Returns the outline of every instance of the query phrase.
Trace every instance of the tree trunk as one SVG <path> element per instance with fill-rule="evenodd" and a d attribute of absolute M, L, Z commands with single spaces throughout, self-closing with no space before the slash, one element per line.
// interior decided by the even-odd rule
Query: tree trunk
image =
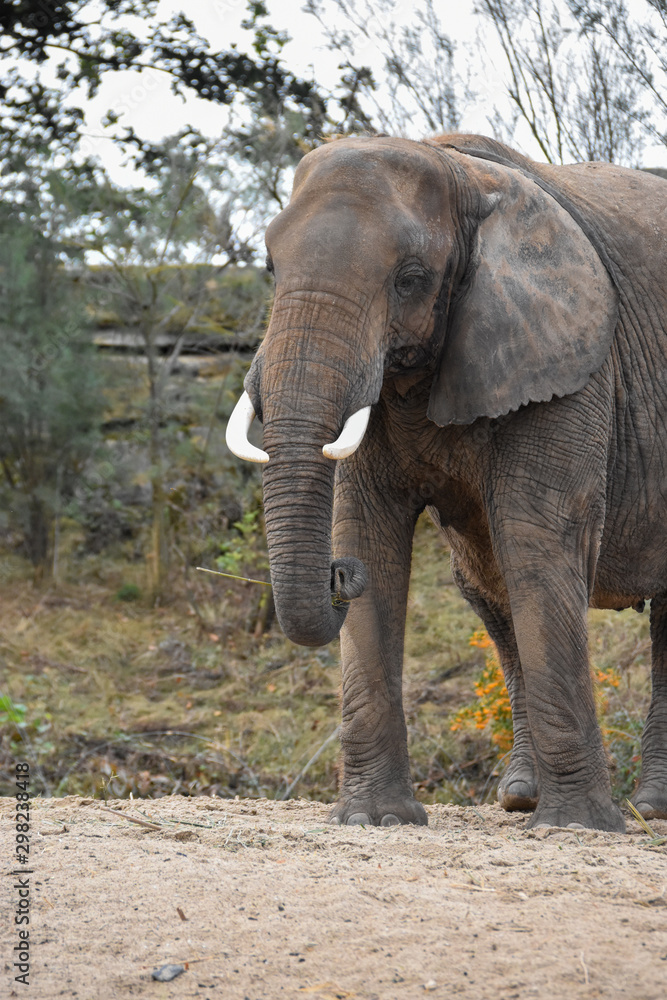
<path fill-rule="evenodd" d="M 149 387 L 149 407 L 148 411 L 149 431 L 149 454 L 152 491 L 152 510 L 151 541 L 147 557 L 148 592 L 152 603 L 157 604 L 164 595 L 168 563 L 168 550 L 166 516 L 166 500 L 162 451 L 160 433 L 161 401 L 159 397 L 159 378 L 157 356 L 154 333 L 153 329 L 147 329 L 143 331 L 146 346 Z"/>
<path fill-rule="evenodd" d="M 52 519 L 48 510 L 44 504 L 36 495 L 30 497 L 28 528 L 26 535 L 26 546 L 28 556 L 34 568 L 34 583 L 39 584 L 45 579 L 49 550 L 49 537 L 51 529 Z"/>

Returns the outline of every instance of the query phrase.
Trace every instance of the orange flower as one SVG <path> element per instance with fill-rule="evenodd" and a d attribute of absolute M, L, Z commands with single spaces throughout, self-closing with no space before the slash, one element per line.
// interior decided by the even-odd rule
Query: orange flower
<path fill-rule="evenodd" d="M 493 644 L 485 629 L 480 629 L 473 633 L 469 640 L 469 645 L 475 647 L 485 649 L 491 647 Z"/>
<path fill-rule="evenodd" d="M 469 641 L 470 646 L 486 650 L 485 665 L 475 685 L 478 702 L 463 707 L 454 717 L 450 725 L 451 731 L 457 732 L 465 727 L 472 727 L 489 732 L 491 742 L 504 754 L 512 747 L 513 737 L 511 708 L 498 655 L 495 646 L 485 630 L 481 629 L 473 633 Z"/>

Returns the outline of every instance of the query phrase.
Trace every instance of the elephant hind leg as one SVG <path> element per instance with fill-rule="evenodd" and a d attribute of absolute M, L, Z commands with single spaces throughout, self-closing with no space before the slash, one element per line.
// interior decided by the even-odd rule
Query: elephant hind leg
<path fill-rule="evenodd" d="M 633 804 L 645 819 L 667 819 L 667 594 L 651 600 L 652 682 L 651 702 L 642 739 L 642 775 L 639 785 L 632 798 Z"/>
<path fill-rule="evenodd" d="M 500 805 L 507 811 L 532 811 L 536 810 L 539 794 L 537 764 L 527 715 L 525 689 L 516 639 L 510 616 L 497 606 L 488 602 L 468 580 L 452 555 L 452 571 L 456 582 L 463 595 L 481 619 L 498 652 L 511 704 L 514 737 L 510 760 L 499 784 L 497 794 Z"/>

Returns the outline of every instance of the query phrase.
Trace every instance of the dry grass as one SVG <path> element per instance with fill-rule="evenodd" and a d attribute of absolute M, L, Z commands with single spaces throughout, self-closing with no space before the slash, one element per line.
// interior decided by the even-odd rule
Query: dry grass
<path fill-rule="evenodd" d="M 0 791 L 7 792 L 12 761 L 18 757 L 32 760 L 36 790 L 117 797 L 162 795 L 166 793 L 281 796 L 338 725 L 338 643 L 314 651 L 295 647 L 275 628 L 259 640 L 246 630 L 256 616 L 260 587 L 192 572 L 175 585 L 171 600 L 161 609 L 115 599 L 122 584 L 142 584 L 143 565 L 100 556 L 70 557 L 64 564 L 64 582 L 43 590 L 34 589 L 27 566 L 20 559 L 4 560 L 0 583 L 0 690 L 25 709 L 23 726 L 1 725 Z M 452 714 L 474 696 L 474 685 L 485 658 L 468 640 L 480 623 L 451 584 L 448 557 L 431 523 L 424 520 L 418 524 L 406 646 L 405 703 L 417 795 L 426 803 L 483 801 L 493 795 L 499 770 L 497 750 L 486 732 L 450 732 Z M 596 670 L 607 672 L 620 668 L 618 687 L 606 685 L 601 710 L 620 794 L 629 794 L 637 767 L 638 742 L 648 697 L 648 615 L 591 613 L 591 651 Z M 332 739 L 302 777 L 293 792 L 330 802 L 336 797 L 337 741 Z"/>

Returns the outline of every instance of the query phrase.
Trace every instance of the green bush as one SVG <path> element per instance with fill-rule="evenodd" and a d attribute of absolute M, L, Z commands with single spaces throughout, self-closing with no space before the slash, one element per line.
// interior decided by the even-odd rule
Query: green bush
<path fill-rule="evenodd" d="M 120 587 L 115 596 L 116 601 L 131 602 L 138 601 L 141 597 L 141 592 L 139 587 L 135 584 L 129 583 L 125 583 Z"/>

